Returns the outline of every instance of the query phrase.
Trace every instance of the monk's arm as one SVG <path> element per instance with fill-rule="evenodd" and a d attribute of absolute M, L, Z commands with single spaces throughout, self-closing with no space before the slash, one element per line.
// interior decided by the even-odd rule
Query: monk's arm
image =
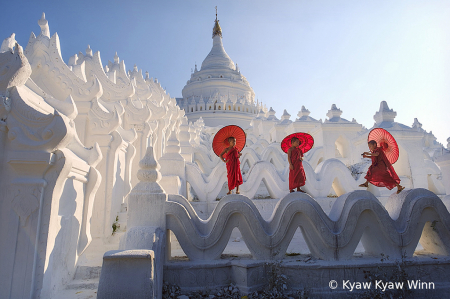
<path fill-rule="evenodd" d="M 379 152 L 369 153 L 370 152 L 365 152 L 364 155 L 368 157 L 374 156 L 376 156 L 374 157 L 379 156 Z"/>
<path fill-rule="evenodd" d="M 379 156 L 379 152 L 372 152 L 374 153 L 368 152 L 364 152 L 363 155 L 363 157 Z"/>
<path fill-rule="evenodd" d="M 228 148 L 224 149 L 224 150 L 219 156 L 222 161 L 226 163 L 227 162 L 223 157 L 224 154 L 228 152 L 229 148 Z"/>

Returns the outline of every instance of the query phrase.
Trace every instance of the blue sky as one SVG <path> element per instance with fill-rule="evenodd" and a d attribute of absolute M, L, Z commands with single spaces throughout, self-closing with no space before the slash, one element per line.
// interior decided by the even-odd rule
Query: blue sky
<path fill-rule="evenodd" d="M 446 146 L 450 132 L 450 1 L 416 0 L 400 1 L 321 1 L 229 1 L 186 0 L 182 1 L 43 1 L 1 0 L 2 19 L 0 38 L 4 39 L 14 32 L 19 43 L 25 47 L 31 32 L 39 33 L 38 19 L 45 11 L 52 36 L 56 31 L 60 37 L 63 60 L 67 63 L 69 57 L 80 51 L 85 52 L 88 43 L 94 51 L 100 51 L 103 64 L 113 59 L 115 51 L 130 70 L 134 64 L 158 79 L 171 96 L 179 97 L 195 63 L 199 66 L 212 47 L 211 35 L 215 17 L 214 6 L 218 6 L 219 19 L 223 32 L 223 41 L 226 51 L 247 78 L 259 100 L 275 109 L 279 118 L 285 108 L 295 118 L 302 105 L 309 109 L 312 117 L 325 119 L 328 111 L 333 103 L 344 112 L 341 116 L 349 120 L 353 118 L 368 128 L 373 127 L 373 117 L 383 99 L 397 112 L 396 121 L 411 126 L 415 117 Z"/>

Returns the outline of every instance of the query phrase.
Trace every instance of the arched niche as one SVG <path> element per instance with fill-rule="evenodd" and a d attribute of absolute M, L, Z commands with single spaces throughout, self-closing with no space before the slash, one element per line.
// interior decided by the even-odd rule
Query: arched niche
<path fill-rule="evenodd" d="M 335 142 L 335 145 L 338 152 L 342 158 L 348 158 L 350 154 L 350 149 L 348 139 L 341 135 Z"/>

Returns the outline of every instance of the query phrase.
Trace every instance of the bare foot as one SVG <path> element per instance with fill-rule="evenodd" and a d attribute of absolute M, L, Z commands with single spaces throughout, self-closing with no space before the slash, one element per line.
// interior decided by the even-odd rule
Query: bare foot
<path fill-rule="evenodd" d="M 359 185 L 359 187 L 368 187 L 368 183 L 366 182 L 364 183 Z"/>
<path fill-rule="evenodd" d="M 404 187 L 399 185 L 398 187 L 397 194 L 398 194 L 403 190 L 406 188 Z"/>
<path fill-rule="evenodd" d="M 296 190 L 299 192 L 306 193 L 306 192 L 300 189 Z"/>
<path fill-rule="evenodd" d="M 231 190 L 226 194 L 229 195 L 231 194 Z"/>
<path fill-rule="evenodd" d="M 238 191 L 236 191 L 236 194 L 240 194 L 240 192 Z"/>
<path fill-rule="evenodd" d="M 290 190 L 290 193 L 293 193 L 294 191 L 295 190 Z"/>

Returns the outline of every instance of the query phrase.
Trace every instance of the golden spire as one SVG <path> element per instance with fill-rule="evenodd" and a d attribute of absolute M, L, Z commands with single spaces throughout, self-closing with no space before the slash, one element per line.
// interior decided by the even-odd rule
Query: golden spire
<path fill-rule="evenodd" d="M 221 28 L 219 24 L 219 20 L 217 18 L 217 6 L 215 6 L 216 11 L 216 15 L 215 24 L 213 30 L 212 38 L 213 38 L 217 35 L 219 35 L 222 39 L 222 32 Z"/>

